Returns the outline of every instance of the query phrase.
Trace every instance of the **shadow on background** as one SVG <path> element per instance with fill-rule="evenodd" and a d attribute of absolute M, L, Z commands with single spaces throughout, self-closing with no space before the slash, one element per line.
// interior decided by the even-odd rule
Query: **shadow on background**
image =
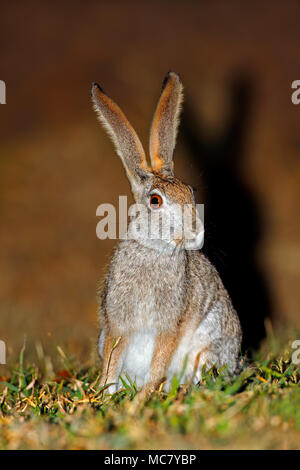
<path fill-rule="evenodd" d="M 198 168 L 204 197 L 206 237 L 203 250 L 219 272 L 225 286 L 231 297 L 242 324 L 243 332 L 243 348 L 252 350 L 257 348 L 265 335 L 265 319 L 270 316 L 270 304 L 267 286 L 256 260 L 256 249 L 261 235 L 262 225 L 257 203 L 254 196 L 244 182 L 241 173 L 241 165 L 244 154 L 244 146 L 252 112 L 252 104 L 253 92 L 251 80 L 240 77 L 232 80 L 229 85 L 229 101 L 232 111 L 228 122 L 220 138 L 208 139 L 199 125 L 196 125 L 196 117 L 190 101 L 186 104 L 182 119 L 181 132 L 184 144 L 192 157 L 195 168 Z"/>

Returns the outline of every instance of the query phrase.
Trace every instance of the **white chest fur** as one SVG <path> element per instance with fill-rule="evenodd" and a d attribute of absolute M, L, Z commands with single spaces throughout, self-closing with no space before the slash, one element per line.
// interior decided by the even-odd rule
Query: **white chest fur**
<path fill-rule="evenodd" d="M 121 384 L 120 385 L 119 374 L 126 380 L 126 374 L 132 382 L 136 382 L 137 387 L 140 388 L 148 381 L 155 343 L 156 335 L 157 334 L 155 329 L 150 329 L 148 330 L 143 330 L 133 333 L 129 343 L 119 361 L 117 375 L 115 379 L 116 386 L 112 387 L 111 392 L 112 393 L 119 389 Z M 101 333 L 99 340 L 99 350 L 100 356 L 103 356 L 103 349 L 105 338 L 104 329 Z"/>
<path fill-rule="evenodd" d="M 156 334 L 156 329 L 135 332 L 125 353 L 123 359 L 123 364 L 122 373 L 127 375 L 134 381 L 136 381 L 138 388 L 142 387 L 149 379 L 149 373 L 154 350 Z"/>

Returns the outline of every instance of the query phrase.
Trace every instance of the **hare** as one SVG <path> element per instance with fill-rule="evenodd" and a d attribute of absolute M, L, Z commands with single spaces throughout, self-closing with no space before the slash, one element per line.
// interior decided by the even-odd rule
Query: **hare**
<path fill-rule="evenodd" d="M 108 392 L 112 393 L 120 389 L 119 375 L 127 374 L 146 395 L 161 386 L 167 390 L 175 373 L 183 384 L 198 383 L 201 379 L 201 372 L 204 365 L 208 368 L 226 365 L 228 373 L 233 375 L 238 372 L 241 337 L 241 326 L 236 312 L 215 268 L 200 250 L 202 246 L 204 234 L 201 223 L 196 224 L 201 229 L 194 230 L 195 221 L 199 222 L 192 188 L 173 175 L 173 157 L 183 93 L 183 86 L 177 73 L 169 72 L 165 78 L 162 90 L 154 116 L 150 134 L 150 150 L 151 168 L 147 163 L 146 156 L 139 138 L 121 110 L 104 92 L 96 82 L 92 86 L 91 94 L 94 108 L 101 123 L 109 134 L 124 165 L 131 187 L 135 202 L 142 205 L 146 209 L 130 220 L 127 238 L 120 241 L 114 252 L 101 296 L 100 309 L 100 321 L 102 329 L 99 339 L 99 353 L 103 360 L 103 370 L 101 386 L 107 385 Z M 148 236 L 148 232 L 139 230 L 154 213 L 159 214 L 159 221 L 172 216 L 172 228 L 169 239 L 161 236 L 159 223 L 151 227 L 153 236 Z M 187 205 L 192 206 L 193 222 L 182 235 L 183 218 L 178 216 L 178 208 L 182 209 Z"/>

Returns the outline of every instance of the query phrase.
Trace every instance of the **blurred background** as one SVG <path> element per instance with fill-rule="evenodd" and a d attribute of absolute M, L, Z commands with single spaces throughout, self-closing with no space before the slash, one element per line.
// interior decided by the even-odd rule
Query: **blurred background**
<path fill-rule="evenodd" d="M 96 236 L 96 207 L 103 202 L 117 204 L 119 195 L 130 194 L 123 168 L 109 140 L 96 120 L 89 97 L 91 83 L 96 80 L 124 110 L 147 150 L 149 129 L 164 75 L 171 69 L 180 73 L 185 87 L 185 103 L 175 157 L 175 174 L 197 188 L 197 201 L 205 203 L 206 240 L 204 250 L 217 267 L 239 313 L 244 329 L 244 349 L 256 348 L 267 330 L 277 331 L 290 327 L 299 329 L 300 281 L 300 229 L 299 210 L 300 180 L 300 107 L 291 103 L 291 82 L 300 78 L 299 41 L 300 2 L 291 0 L 267 2 L 211 1 L 120 1 L 102 2 L 91 0 L 85 2 L 79 1 L 8 2 L 1 5 L 0 48 L 0 79 L 7 83 L 7 105 L 0 105 L 0 339 L 6 340 L 8 360 L 20 351 L 26 333 L 28 354 L 35 355 L 43 350 L 51 355 L 58 343 L 85 363 L 93 359 L 98 331 L 96 293 L 115 241 L 99 241 Z"/>

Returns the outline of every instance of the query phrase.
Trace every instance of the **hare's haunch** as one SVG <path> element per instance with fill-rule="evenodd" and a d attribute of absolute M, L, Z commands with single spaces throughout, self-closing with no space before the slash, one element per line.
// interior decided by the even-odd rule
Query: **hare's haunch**
<path fill-rule="evenodd" d="M 101 332 L 99 340 L 99 352 L 103 359 L 103 371 L 101 385 L 110 384 L 109 393 L 118 390 L 121 386 L 119 375 L 127 374 L 146 393 L 157 388 L 164 381 L 167 389 L 174 374 L 180 377 L 181 383 L 200 382 L 202 366 L 210 367 L 227 365 L 228 374 L 235 374 L 238 369 L 241 334 L 240 322 L 229 297 L 216 270 L 200 250 L 202 246 L 204 233 L 195 204 L 192 188 L 175 177 L 173 173 L 173 155 L 176 139 L 183 89 L 179 75 L 170 71 L 165 78 L 160 98 L 154 115 L 150 136 L 150 150 L 151 168 L 147 163 L 146 156 L 139 138 L 121 110 L 103 91 L 97 83 L 92 85 L 92 100 L 99 119 L 111 137 L 127 173 L 136 203 L 142 204 L 145 210 L 133 217 L 129 225 L 127 239 L 120 242 L 115 250 L 101 296 L 100 315 Z M 191 223 L 183 227 L 184 221 L 182 214 L 186 206 L 191 208 Z M 172 222 L 169 236 L 162 236 L 161 225 L 167 220 Z M 148 224 L 151 216 L 151 237 L 148 230 L 140 230 Z"/>

